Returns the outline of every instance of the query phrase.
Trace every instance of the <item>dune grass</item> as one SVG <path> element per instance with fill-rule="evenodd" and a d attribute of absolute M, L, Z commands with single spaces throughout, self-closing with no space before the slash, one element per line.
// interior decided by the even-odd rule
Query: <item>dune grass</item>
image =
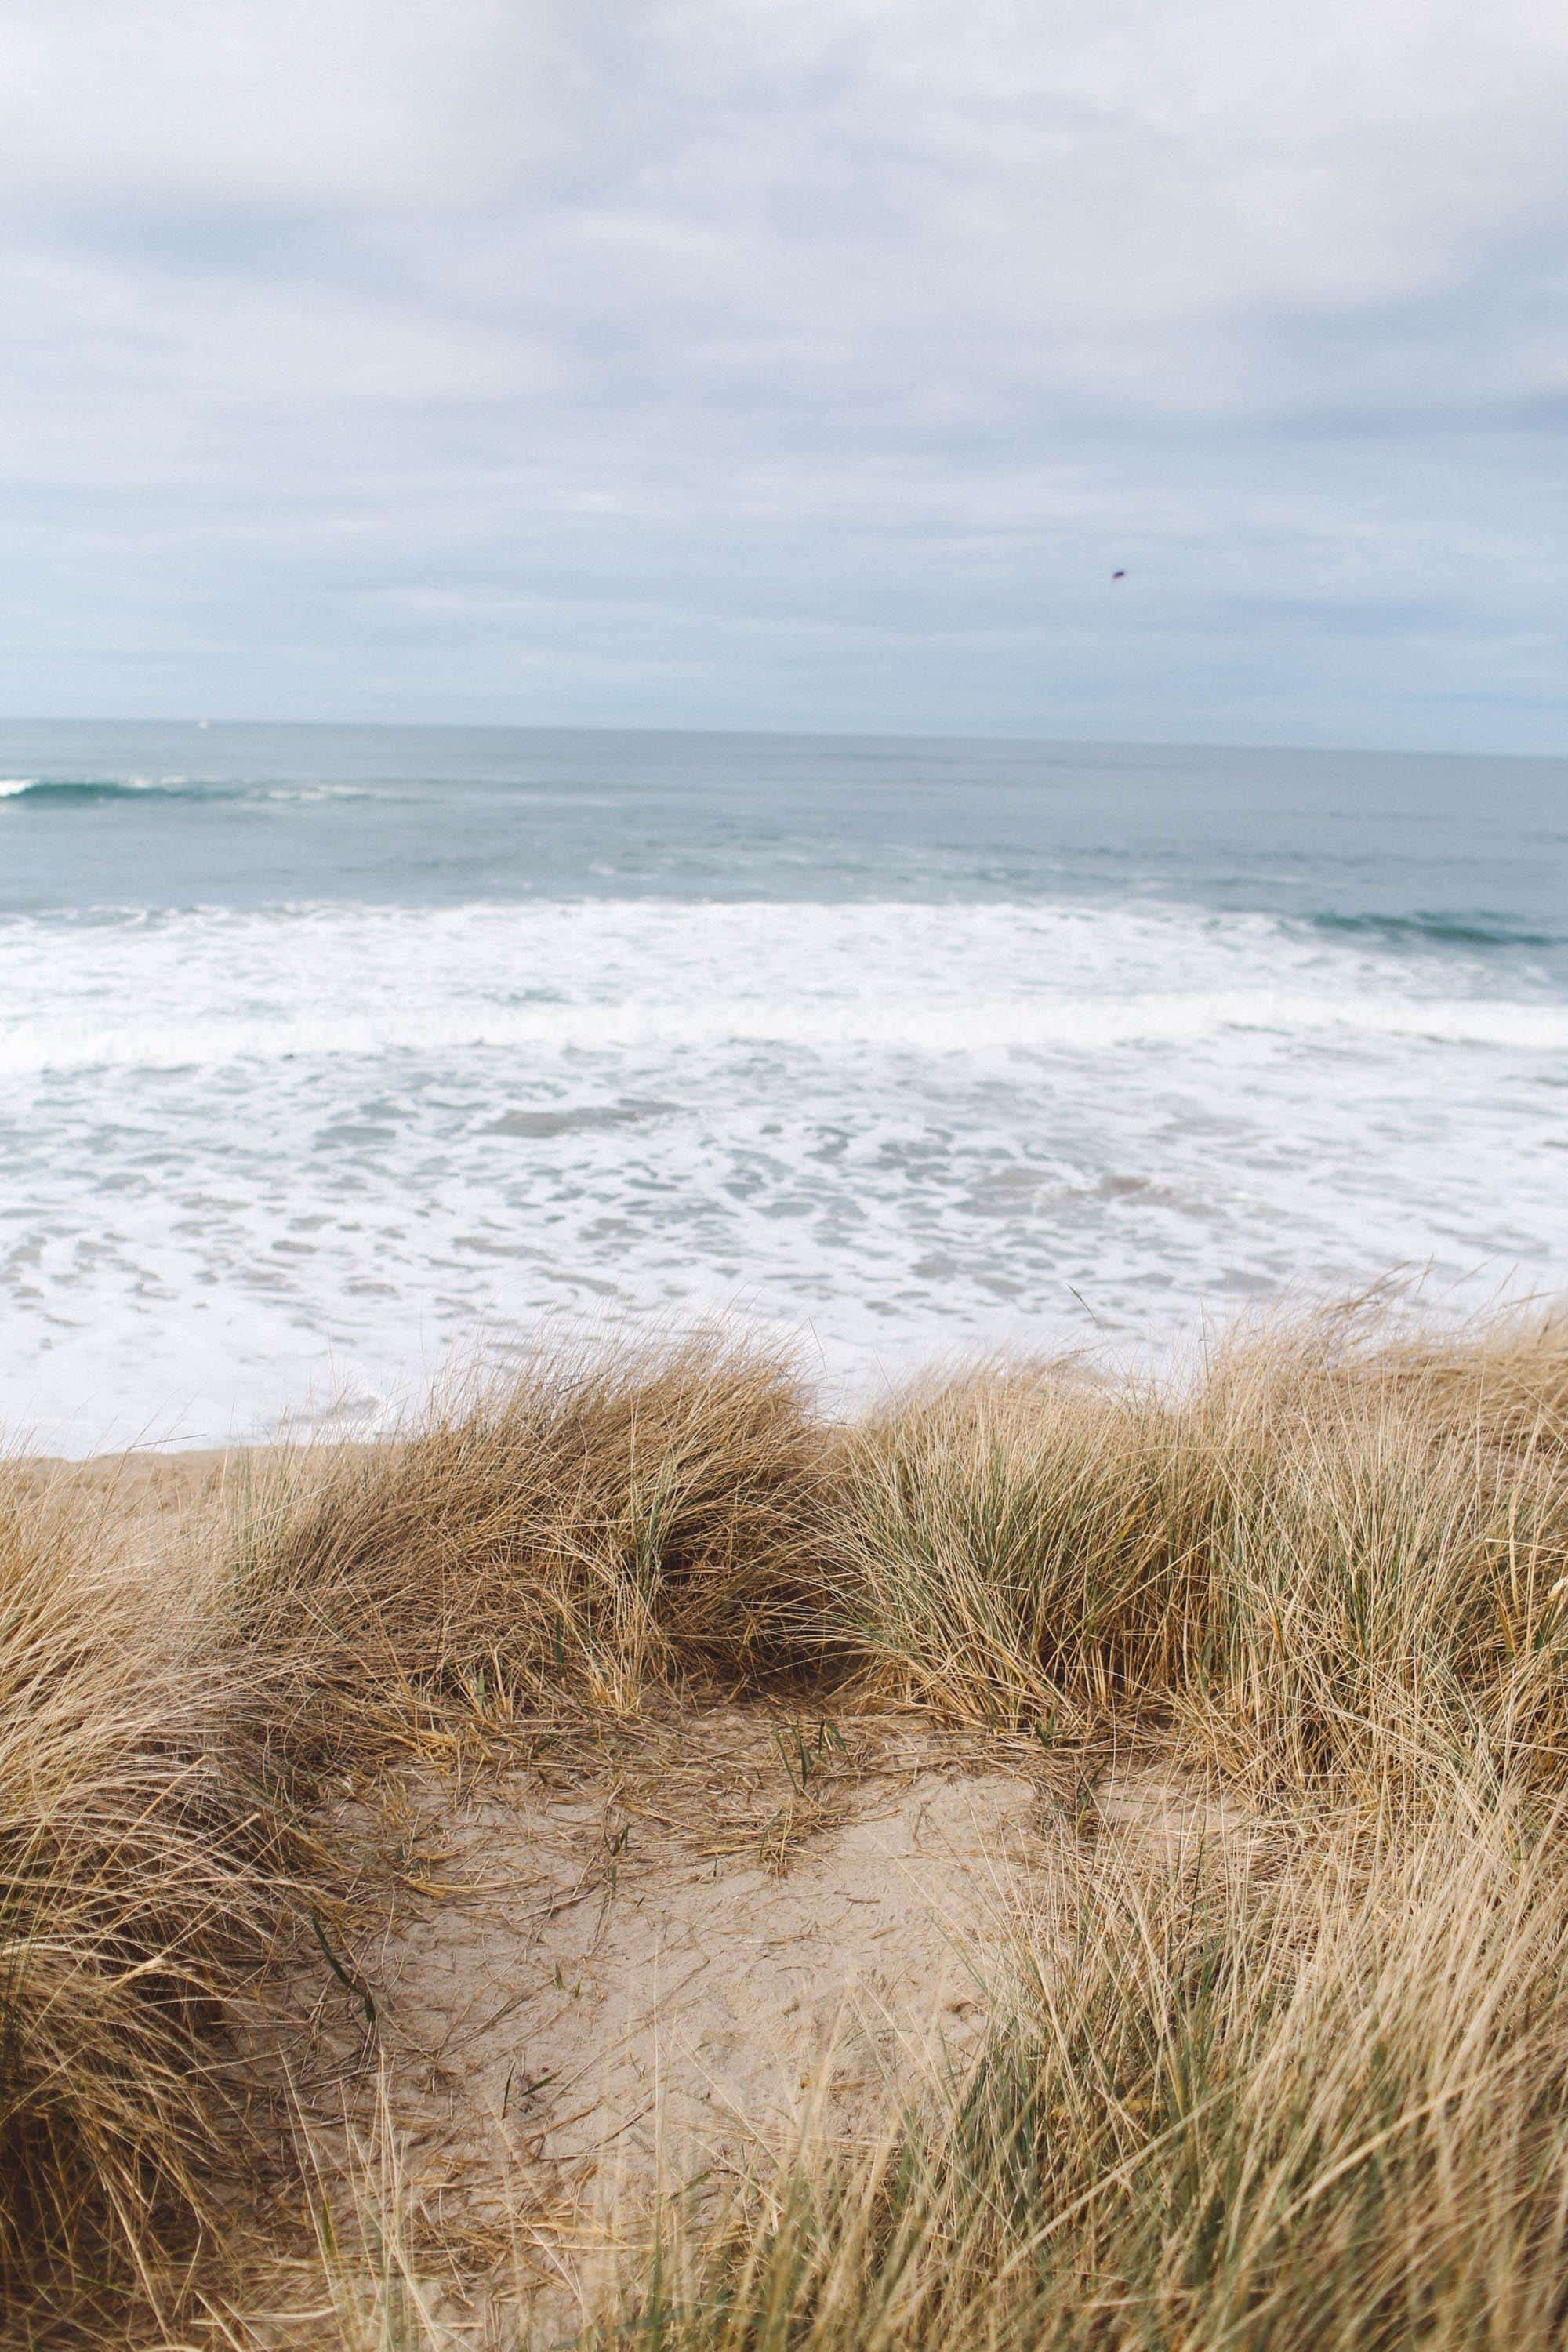
<path fill-rule="evenodd" d="M 278 1460 L 248 1496 L 229 1580 L 234 1621 L 245 1644 L 293 1694 L 289 1737 L 297 1754 L 356 1754 L 430 1717 L 549 1717 L 562 1706 L 629 1712 L 652 1690 L 677 1692 L 700 1675 L 744 1688 L 773 1674 L 819 1665 L 828 1629 L 822 1599 L 830 1442 L 801 1380 L 783 1355 L 723 1335 L 698 1343 L 548 1355 L 507 1382 L 444 1399 L 416 1428 L 384 1444 Z"/>
<path fill-rule="evenodd" d="M 0 1467 L 0 2305 L 40 2331 L 48 2315 L 78 2311 L 90 2334 L 120 2301 L 157 2308 L 161 2271 L 186 2256 L 216 2223 L 215 2172 L 226 2170 L 242 2125 L 227 2030 L 236 1996 L 258 1965 L 273 1929 L 279 1859 L 238 1685 L 194 1598 L 132 1562 L 109 1560 L 102 1517 L 82 1502 L 37 1493 Z"/>
<path fill-rule="evenodd" d="M 1160 2352 L 1353 2346 L 1373 2352 L 1547 2352 L 1568 2328 L 1568 1893 L 1558 1822 L 1456 1781 L 1436 1791 L 1418 1829 L 1398 1813 L 1277 1822 L 1264 1844 L 1216 1842 L 1158 1861 L 1107 1840 L 1079 1850 L 1048 1900 L 1018 1923 L 1015 1974 L 977 2063 L 931 2077 L 868 2142 L 813 2127 L 733 2184 L 716 2210 L 670 2196 L 640 2248 L 598 2263 L 581 2314 L 563 2319 L 559 2302 L 530 2326 L 528 2249 L 518 2243 L 513 2281 L 463 2318 L 460 2281 L 424 2228 L 389 2117 L 353 2150 L 345 2213 L 294 2281 L 294 2321 L 281 2341 L 355 2352 L 451 2352 L 454 2346 L 574 2345 L 587 2352 Z M 231 2314 L 230 2341 L 277 2343 Z"/>
<path fill-rule="evenodd" d="M 171 2265 L 193 2260 L 214 2341 L 265 2341 L 213 2275 L 219 2217 L 247 2177 L 230 2020 L 270 1939 L 311 1903 L 281 1875 L 282 1799 L 306 1808 L 341 1769 L 362 1790 L 436 1729 L 510 1730 L 759 1691 L 910 1706 L 957 1724 L 1160 1747 L 1248 1794 L 1258 1832 L 1152 1874 L 1103 1840 L 1085 1844 L 1046 1916 L 1020 1920 L 1017 1987 L 978 2074 L 938 2085 L 872 2149 L 816 2146 L 757 2174 L 716 2223 L 664 2229 L 582 2340 L 686 2347 L 1372 2345 L 1554 2345 L 1568 2327 L 1568 1879 L 1558 1858 L 1568 1766 L 1568 1326 L 1547 1318 L 1438 1336 L 1367 1307 L 1243 1328 L 1178 1386 L 997 1365 L 921 1383 L 847 1424 L 825 1418 L 786 1358 L 731 1337 L 538 1361 L 505 1385 L 453 1395 L 384 1444 L 284 1453 L 241 1469 L 196 1566 L 120 1559 L 89 1512 L 0 1477 L 0 2286 L 29 2342 L 79 2307 L 169 2314 Z M 411 2278 L 380 2303 L 334 2292 L 319 2341 L 436 2344 Z"/>
<path fill-rule="evenodd" d="M 1300 1837 L 1270 1873 L 1229 1853 L 1195 1853 L 1152 1877 L 1113 1850 L 1089 1856 L 1062 1887 L 1055 1916 L 1027 1923 L 1015 2000 L 974 2073 L 933 2092 L 871 2148 L 808 2147 L 744 2188 L 719 2226 L 687 2235 L 670 2221 L 596 2345 L 733 2352 L 845 2346 L 963 2352 L 969 2347 L 1542 2347 L 1559 2342 L 1568 2315 L 1568 1888 L 1552 1842 L 1451 1791 L 1414 1841 L 1397 1821 Z"/>
<path fill-rule="evenodd" d="M 1068 1376 L 972 1376 L 913 1393 L 850 1432 L 838 1534 L 836 1648 L 858 1651 L 874 1683 L 974 1721 L 1177 1720 L 1196 1751 L 1261 1785 L 1306 1790 L 1356 1782 L 1364 1795 L 1485 1745 L 1499 1763 L 1553 1781 L 1562 1774 L 1568 1685 L 1568 1327 L 1550 1321 L 1469 1334 L 1444 1347 L 1392 1333 L 1374 1315 L 1349 1313 L 1243 1330 L 1215 1353 L 1201 1381 L 1172 1397 L 1135 1382 L 1109 1392 Z"/>

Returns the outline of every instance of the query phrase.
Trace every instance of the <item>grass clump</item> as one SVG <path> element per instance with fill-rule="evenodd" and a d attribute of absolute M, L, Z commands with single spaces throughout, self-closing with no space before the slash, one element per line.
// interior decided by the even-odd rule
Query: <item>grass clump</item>
<path fill-rule="evenodd" d="M 157 2297 L 158 2267 L 190 2250 L 213 2221 L 224 2179 L 232 2179 L 237 2114 L 226 2032 L 235 1994 L 257 1966 L 273 1918 L 264 1830 L 246 1767 L 232 1675 L 219 1676 L 211 1629 L 195 1619 L 185 1596 L 108 1557 L 102 1521 L 83 1507 L 29 1492 L 9 1466 L 0 1470 L 0 2304 L 29 2332 L 52 2314 L 84 2305 L 99 2325 L 119 2294 Z"/>
<path fill-rule="evenodd" d="M 1568 1891 L 1552 1842 L 1455 1796 L 1412 1842 L 1397 1822 L 1309 1836 L 1271 1874 L 1231 1852 L 1198 1853 L 1152 1876 L 1113 1850 L 1079 1857 L 1049 1916 L 1023 1927 L 1023 1979 L 976 2071 L 942 2085 L 872 2148 L 812 2145 L 748 2183 L 715 2229 L 691 2232 L 672 2211 L 620 2313 L 589 2339 L 603 2347 L 656 2343 L 669 2352 L 789 2352 L 898 2347 L 915 2352 L 1276 2352 L 1285 2347 L 1543 2348 L 1560 2343 L 1568 2311 Z"/>
<path fill-rule="evenodd" d="M 858 1648 L 873 1685 L 974 1721 L 1178 1721 L 1215 1761 L 1279 1788 L 1355 1787 L 1371 1801 L 1388 1777 L 1455 1763 L 1481 1741 L 1501 1769 L 1522 1761 L 1549 1782 L 1563 1774 L 1568 1672 L 1568 1330 L 1554 1323 L 1471 1333 L 1447 1348 L 1405 1339 L 1368 1315 L 1343 1314 L 1243 1334 L 1217 1351 L 1200 1380 L 1171 1394 L 1136 1381 L 1104 1390 L 1070 1375 L 972 1377 L 901 1399 L 849 1434 L 837 1549 L 841 1640 Z"/>
<path fill-rule="evenodd" d="M 1173 1722 L 1219 1766 L 1281 1788 L 1357 1787 L 1370 1802 L 1388 1775 L 1453 1764 L 1481 1741 L 1499 1764 L 1560 1778 L 1568 1742 L 1568 1326 L 1500 1324 L 1440 1345 L 1364 1308 L 1242 1331 L 1181 1388 L 994 1367 L 915 1389 L 848 1426 L 826 1423 L 785 1359 L 731 1339 L 539 1360 L 508 1386 L 463 1397 L 388 1444 L 288 1458 L 259 1492 L 234 1570 L 234 1612 L 255 1655 L 287 1667 L 295 1752 L 340 1753 L 457 1709 L 511 1720 L 585 1707 L 628 1713 L 651 1692 L 853 1674 L 873 1694 L 978 1724 L 1039 1725 L 1054 1734 Z"/>
<path fill-rule="evenodd" d="M 940 2081 L 874 2145 L 816 2144 L 752 2178 L 714 2220 L 667 2221 L 630 2288 L 588 2310 L 584 2345 L 663 2344 L 672 2352 L 793 2352 L 811 2347 L 1247 2352 L 1304 2345 L 1547 2347 L 1568 2336 L 1568 1874 L 1561 1859 L 1568 1743 L 1568 1326 L 1512 1321 L 1440 1339 L 1367 1308 L 1242 1330 L 1182 1384 L 996 1367 L 916 1388 L 847 1425 L 826 1419 L 786 1359 L 733 1338 L 539 1360 L 503 1387 L 454 1396 L 388 1443 L 268 1457 L 237 1482 L 205 1563 L 127 1562 L 89 1510 L 0 1475 L 0 2291 L 36 2338 L 57 2318 L 104 2341 L 114 2295 L 160 2313 L 169 2270 L 209 2245 L 243 2146 L 229 2027 L 280 1916 L 274 1818 L 257 1759 L 344 1768 L 363 1795 L 395 1748 L 457 1719 L 529 1727 L 697 1695 L 788 1688 L 921 1707 L 958 1724 L 1072 1735 L 1090 1772 L 1099 1732 L 1246 1783 L 1252 1803 L 1169 1869 L 1064 1816 L 1058 1873 L 1019 1928 L 1016 1978 L 978 2069 Z M 341 2243 L 319 2341 L 447 2341 L 389 2221 L 371 2294 Z M 216 2341 L 272 2342 L 205 2273 Z"/>
<path fill-rule="evenodd" d="M 513 1717 L 588 1706 L 626 1712 L 652 1687 L 673 1691 L 701 1676 L 735 1685 L 821 1664 L 829 1632 L 820 1596 L 830 1444 L 802 1383 L 783 1355 L 722 1337 L 682 1346 L 544 1357 L 504 1387 L 458 1399 L 400 1439 L 289 1466 L 258 1495 L 235 1578 L 234 1608 L 245 1636 L 261 1654 L 285 1662 L 294 1696 L 291 1737 L 308 1751 L 359 1747 L 383 1727 L 458 1706 Z"/>
<path fill-rule="evenodd" d="M 1026 1377 L 991 1370 L 906 1396 L 849 1436 L 837 1597 L 847 1638 L 882 1689 L 958 1717 L 986 1722 L 1066 1717 L 1081 1725 L 1128 1696 L 1178 1683 L 1195 1612 L 1185 1583 L 1189 1563 L 1169 1524 L 1168 1432 L 1153 1402 L 1106 1394 L 1069 1377 Z"/>

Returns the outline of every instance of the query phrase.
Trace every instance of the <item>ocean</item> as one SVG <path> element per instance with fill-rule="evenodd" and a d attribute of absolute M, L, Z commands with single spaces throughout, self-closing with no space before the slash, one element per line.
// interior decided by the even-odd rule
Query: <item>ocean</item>
<path fill-rule="evenodd" d="M 1568 761 L 970 741 L 387 728 L 0 723 L 0 1419 L 11 1441 L 61 1452 L 378 1426 L 453 1361 L 504 1364 L 546 1332 L 685 1327 L 717 1313 L 795 1335 L 824 1383 L 861 1392 L 922 1362 L 999 1349 L 1167 1349 L 1249 1306 L 1419 1271 L 1436 1313 L 1555 1288 L 1568 1263 Z"/>

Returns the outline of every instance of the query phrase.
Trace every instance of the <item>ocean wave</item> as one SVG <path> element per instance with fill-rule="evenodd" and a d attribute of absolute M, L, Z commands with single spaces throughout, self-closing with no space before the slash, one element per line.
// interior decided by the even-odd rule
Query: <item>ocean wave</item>
<path fill-rule="evenodd" d="M 104 802 L 132 801 L 142 803 L 172 801 L 183 803 L 251 802 L 262 804 L 300 805 L 326 801 L 353 801 L 381 796 L 368 784 L 305 780 L 231 782 L 169 775 L 154 777 L 0 778 L 0 800 L 26 801 L 62 806 L 83 806 Z"/>
<path fill-rule="evenodd" d="M 506 1049 L 544 1055 L 763 1047 L 836 1057 L 863 1050 L 921 1056 L 1009 1052 L 1097 1053 L 1157 1045 L 1193 1045 L 1230 1033 L 1263 1033 L 1287 1039 L 1394 1040 L 1537 1053 L 1568 1052 L 1568 1007 L 1468 999 L 1410 1001 L 1290 996 L 1264 991 L 1213 996 L 1171 995 L 1047 1003 L 999 1000 L 966 1003 L 704 1005 L 637 1003 L 364 1015 L 179 1020 L 167 1023 L 25 1023 L 0 1037 L 0 1071 L 17 1076 L 105 1066 L 169 1069 L 305 1059 L 337 1060 Z"/>
<path fill-rule="evenodd" d="M 821 1055 L 1084 1055 L 1163 1045 L 1208 1052 L 1208 1041 L 1253 1032 L 1283 1040 L 1407 1040 L 1533 1054 L 1568 1050 L 1568 1004 L 1523 980 L 1500 991 L 1484 958 L 1451 950 L 1440 964 L 1362 941 L 1325 940 L 1270 917 L 1170 908 L 958 902 L 782 903 L 588 899 L 419 908 L 308 904 L 289 908 L 15 919 L 0 927 L 0 1067 L 16 1076 L 100 1066 L 165 1068 L 495 1050 L 545 1057 L 568 1053 L 784 1051 Z"/>
<path fill-rule="evenodd" d="M 195 783 L 184 777 L 142 778 L 32 778 L 0 780 L 0 799 L 23 800 L 73 805 L 116 800 L 171 798 L 184 800 L 224 795 L 224 787 Z"/>
<path fill-rule="evenodd" d="M 1416 911 L 1407 914 L 1363 913 L 1354 914 L 1323 911 L 1309 919 L 1313 929 L 1332 935 L 1381 940 L 1394 943 L 1430 943 L 1440 947 L 1551 949 L 1563 944 L 1568 935 L 1524 928 L 1504 916 L 1483 912 Z"/>
<path fill-rule="evenodd" d="M 326 904 L 17 916 L 0 924 L 0 1095 L 16 1214 L 0 1276 L 10 1343 L 0 1405 L 65 1432 L 101 1409 L 223 1436 L 237 1410 L 256 1429 L 316 1383 L 388 1396 L 411 1363 L 482 1331 L 509 1345 L 552 1316 L 685 1317 L 739 1309 L 812 1332 L 835 1367 L 900 1361 L 910 1348 L 1057 1346 L 1303 1285 L 1331 1288 L 1429 1258 L 1444 1282 L 1518 1265 L 1539 1289 L 1563 1266 L 1562 1083 L 1568 1083 L 1568 1003 L 1468 947 L 1429 954 L 1253 913 L 1074 903 L 562 899 L 429 907 Z"/>

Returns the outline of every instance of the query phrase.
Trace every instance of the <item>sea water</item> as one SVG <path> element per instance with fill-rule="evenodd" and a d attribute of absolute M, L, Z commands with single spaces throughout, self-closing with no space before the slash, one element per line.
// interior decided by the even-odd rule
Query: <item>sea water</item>
<path fill-rule="evenodd" d="M 57 1450 L 256 1436 L 283 1426 L 376 1427 L 456 1356 L 503 1363 L 546 1331 L 688 1326 L 718 1313 L 795 1335 L 828 1384 L 868 1386 L 925 1360 L 991 1349 L 1164 1346 L 1252 1303 L 1336 1292 L 1414 1268 L 1442 1311 L 1556 1286 L 1568 1263 L 1568 761 L 984 742 L 482 730 L 0 723 L 0 1419 L 14 1439 Z"/>

